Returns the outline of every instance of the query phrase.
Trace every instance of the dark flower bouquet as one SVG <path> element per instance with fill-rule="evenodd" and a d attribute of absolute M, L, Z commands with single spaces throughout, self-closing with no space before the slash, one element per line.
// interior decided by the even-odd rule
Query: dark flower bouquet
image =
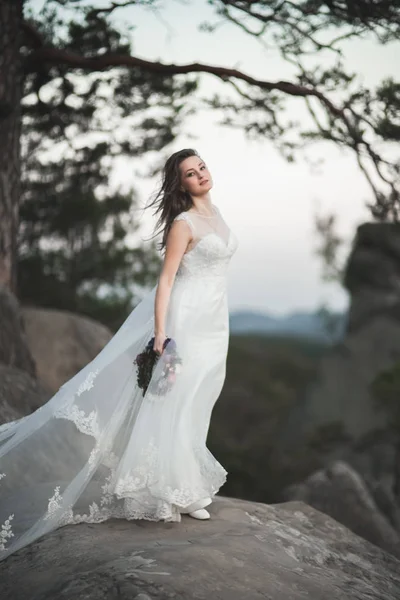
<path fill-rule="evenodd" d="M 163 352 L 160 356 L 153 349 L 155 338 L 152 337 L 142 352 L 138 354 L 133 362 L 138 367 L 137 378 L 138 387 L 143 390 L 143 396 L 144 396 L 151 380 L 154 368 L 160 357 L 164 364 L 159 377 L 152 381 L 151 390 L 154 394 L 161 396 L 164 395 L 171 390 L 176 380 L 176 376 L 181 370 L 182 361 L 177 352 L 176 347 L 176 342 L 171 338 L 167 337 L 164 342 L 163 347 Z"/>

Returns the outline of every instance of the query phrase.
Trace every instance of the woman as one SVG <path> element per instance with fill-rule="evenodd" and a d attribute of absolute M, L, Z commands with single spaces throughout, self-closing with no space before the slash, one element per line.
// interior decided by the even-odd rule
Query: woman
<path fill-rule="evenodd" d="M 63 525 L 84 522 L 100 522 L 112 517 L 180 522 L 182 512 L 199 519 L 210 518 L 205 509 L 226 479 L 227 473 L 205 446 L 212 409 L 221 391 L 224 381 L 229 332 L 226 280 L 228 264 L 238 245 L 237 237 L 229 229 L 210 197 L 212 178 L 205 164 L 194 150 L 186 149 L 173 154 L 165 164 L 161 189 L 154 202 L 164 227 L 161 249 L 165 248 L 164 260 L 158 283 L 131 313 L 117 332 L 96 358 L 62 386 L 44 406 L 25 418 L 0 426 L 0 559 L 5 557 L 48 532 Z M 137 358 L 150 343 L 158 356 L 150 380 L 143 386 Z"/>

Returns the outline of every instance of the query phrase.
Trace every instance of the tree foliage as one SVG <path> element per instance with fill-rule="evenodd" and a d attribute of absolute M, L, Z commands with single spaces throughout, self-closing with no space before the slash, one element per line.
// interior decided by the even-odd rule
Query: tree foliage
<path fill-rule="evenodd" d="M 28 71 L 36 71 L 44 64 L 48 70 L 55 68 L 84 73 L 103 72 L 114 66 L 125 66 L 129 72 L 158 76 L 160 82 L 177 74 L 210 73 L 231 87 L 234 92 L 223 98 L 219 95 L 206 101 L 210 107 L 223 111 L 222 123 L 243 128 L 249 135 L 267 137 L 275 143 L 288 159 L 294 159 L 298 150 L 314 141 L 328 141 L 354 152 L 359 166 L 370 184 L 375 199 L 370 205 L 373 217 L 384 220 L 399 220 L 399 160 L 397 149 L 400 132 L 399 112 L 400 98 L 400 84 L 392 79 L 382 81 L 376 89 L 369 89 L 361 83 L 356 75 L 346 71 L 344 45 L 348 40 L 374 37 L 381 45 L 398 41 L 400 26 L 400 1 L 379 0 L 332 1 L 312 0 L 208 0 L 216 12 L 217 23 L 201 23 L 199 27 L 217 37 L 219 27 L 227 22 L 232 23 L 260 41 L 267 50 L 279 51 L 283 59 L 293 67 L 292 81 L 270 81 L 253 77 L 236 69 L 198 63 L 177 65 L 142 60 L 117 44 L 104 44 L 100 52 L 93 47 L 90 28 L 98 35 L 116 12 L 123 13 L 124 8 L 135 6 L 161 8 L 165 3 L 148 0 L 117 0 L 106 2 L 75 0 L 48 0 L 48 4 L 74 10 L 83 23 L 78 43 L 42 43 L 36 38 L 36 49 L 27 56 L 26 66 Z M 311 120 L 311 127 L 304 127 L 291 121 L 285 109 L 287 97 L 302 97 Z M 232 55 L 232 64 L 239 58 Z"/>
<path fill-rule="evenodd" d="M 213 32 L 227 19 L 253 37 L 257 38 L 267 51 L 278 50 L 284 60 L 293 67 L 293 78 L 286 90 L 287 94 L 303 97 L 311 125 L 305 128 L 287 118 L 282 92 L 286 81 L 270 88 L 259 86 L 243 86 L 238 82 L 233 83 L 238 95 L 237 99 L 214 98 L 211 105 L 224 111 L 224 123 L 243 128 L 252 136 L 265 136 L 274 141 L 287 159 L 293 160 L 296 152 L 311 142 L 327 141 L 354 152 L 358 165 L 366 177 L 375 199 L 368 206 L 376 219 L 398 221 L 400 213 L 399 183 L 400 163 L 398 144 L 400 137 L 400 84 L 391 78 L 384 80 L 374 89 L 368 89 L 357 76 L 346 69 L 345 45 L 348 40 L 373 38 L 380 44 L 398 43 L 400 31 L 400 2 L 365 0 L 350 2 L 340 0 L 336 1 L 300 0 L 296 2 L 281 0 L 269 1 L 211 0 L 222 20 L 219 24 L 202 24 L 203 28 Z"/>

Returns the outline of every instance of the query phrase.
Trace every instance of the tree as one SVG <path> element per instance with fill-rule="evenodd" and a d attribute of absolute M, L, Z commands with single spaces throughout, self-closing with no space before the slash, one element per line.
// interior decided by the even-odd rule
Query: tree
<path fill-rule="evenodd" d="M 20 52 L 22 37 L 22 8 L 23 0 L 1 0 L 0 10 L 0 143 L 2 150 L 0 161 L 0 282 L 15 291 L 16 285 L 16 270 L 18 214 L 20 191 L 20 139 L 21 117 L 22 81 L 22 60 Z"/>
<path fill-rule="evenodd" d="M 175 65 L 141 59 L 133 55 L 127 46 L 72 44 L 61 36 L 44 36 L 35 22 L 22 20 L 22 1 L 0 0 L 3 9 L 0 13 L 0 24 L 6 33 L 4 46 L 15 68 L 9 82 L 13 88 L 21 89 L 20 74 L 36 79 L 35 92 L 39 96 L 42 85 L 57 77 L 68 78 L 73 72 L 98 81 L 115 68 L 121 69 L 136 91 L 134 75 L 162 82 L 175 80 L 175 75 L 210 73 L 231 87 L 234 94 L 222 99 L 218 97 L 207 99 L 210 107 L 223 110 L 225 123 L 232 125 L 232 110 L 238 125 L 252 135 L 269 136 L 290 160 L 307 143 L 321 140 L 331 142 L 352 151 L 370 184 L 374 197 L 371 209 L 375 218 L 397 220 L 399 212 L 398 159 L 393 148 L 399 137 L 398 109 L 400 102 L 400 85 L 393 81 L 385 81 L 375 90 L 369 90 L 359 84 L 354 74 L 345 73 L 341 43 L 345 39 L 374 35 L 380 43 L 390 43 L 398 37 L 400 18 L 399 2 L 366 0 L 349 3 L 344 1 L 299 0 L 295 2 L 283 0 L 236 0 L 210 0 L 222 22 L 231 21 L 265 44 L 272 43 L 293 67 L 293 81 L 271 81 L 253 77 L 236 69 L 203 64 Z M 157 6 L 152 0 L 114 0 L 108 4 L 78 0 L 47 0 L 47 7 L 61 7 L 60 22 L 80 27 L 80 39 L 85 41 L 85 36 L 109 26 L 113 14 L 129 6 Z M 7 230 L 15 230 L 18 216 L 19 193 L 5 183 L 11 166 L 4 164 L 1 169 L 0 206 L 8 224 Z M 304 128 L 286 118 L 284 99 L 290 97 L 303 98 L 312 122 L 311 128 Z M 11 276 L 7 275 L 15 261 L 13 246 L 2 243 L 0 276 L 2 281 L 11 281 Z M 0 103 L 8 99 L 9 113 L 9 129 L 17 131 L 20 115 L 9 92 L 2 87 Z M 7 137 L 4 125 L 0 130 L 0 144 L 8 149 L 7 157 L 18 156 L 18 136 Z M 23 52 L 19 55 L 9 40 L 21 40 L 24 34 Z M 316 61 L 326 64 L 327 56 L 334 57 L 328 67 L 315 66 Z M 218 25 L 206 23 L 201 26 L 215 33 Z M 66 18 L 69 9 L 76 16 Z M 14 89 L 12 98 L 21 98 Z M 15 166 L 13 176 L 18 174 Z"/>

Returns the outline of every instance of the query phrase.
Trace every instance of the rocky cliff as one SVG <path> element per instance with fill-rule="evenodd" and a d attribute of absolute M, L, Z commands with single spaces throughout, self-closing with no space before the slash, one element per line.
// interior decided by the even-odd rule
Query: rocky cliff
<path fill-rule="evenodd" d="M 62 528 L 13 555 L 0 564 L 0 593 L 2 600 L 104 600 L 209 600 L 254 600 L 263 598 L 274 600 L 397 600 L 400 596 L 400 561 L 354 534 L 336 521 L 301 502 L 292 502 L 272 506 L 217 496 L 210 508 L 211 520 L 199 522 L 186 515 L 180 523 L 131 522 L 115 520 L 96 525 L 75 525 Z"/>
<path fill-rule="evenodd" d="M 342 515 L 346 513 L 344 503 L 340 501 L 338 478 L 332 477 L 331 465 L 338 460 L 345 461 L 349 466 L 349 472 L 359 474 L 366 486 L 364 497 L 369 496 L 370 515 L 369 524 L 379 521 L 386 534 L 386 541 L 392 543 L 392 549 L 400 547 L 400 428 L 394 427 L 394 414 L 373 394 L 373 385 L 379 375 L 393 368 L 400 363 L 400 225 L 367 223 L 359 227 L 347 265 L 344 282 L 351 295 L 347 334 L 331 353 L 322 359 L 317 377 L 302 400 L 294 408 L 282 431 L 272 459 L 276 472 L 288 483 L 292 484 L 297 481 L 299 485 L 289 487 L 283 495 L 286 498 L 299 498 L 325 510 L 355 529 L 357 521 L 354 508 L 352 525 L 348 517 L 340 517 L 338 505 L 342 507 Z M 335 509 L 332 502 L 326 500 L 329 491 L 339 501 Z M 310 478 L 316 470 L 320 474 Z"/>

